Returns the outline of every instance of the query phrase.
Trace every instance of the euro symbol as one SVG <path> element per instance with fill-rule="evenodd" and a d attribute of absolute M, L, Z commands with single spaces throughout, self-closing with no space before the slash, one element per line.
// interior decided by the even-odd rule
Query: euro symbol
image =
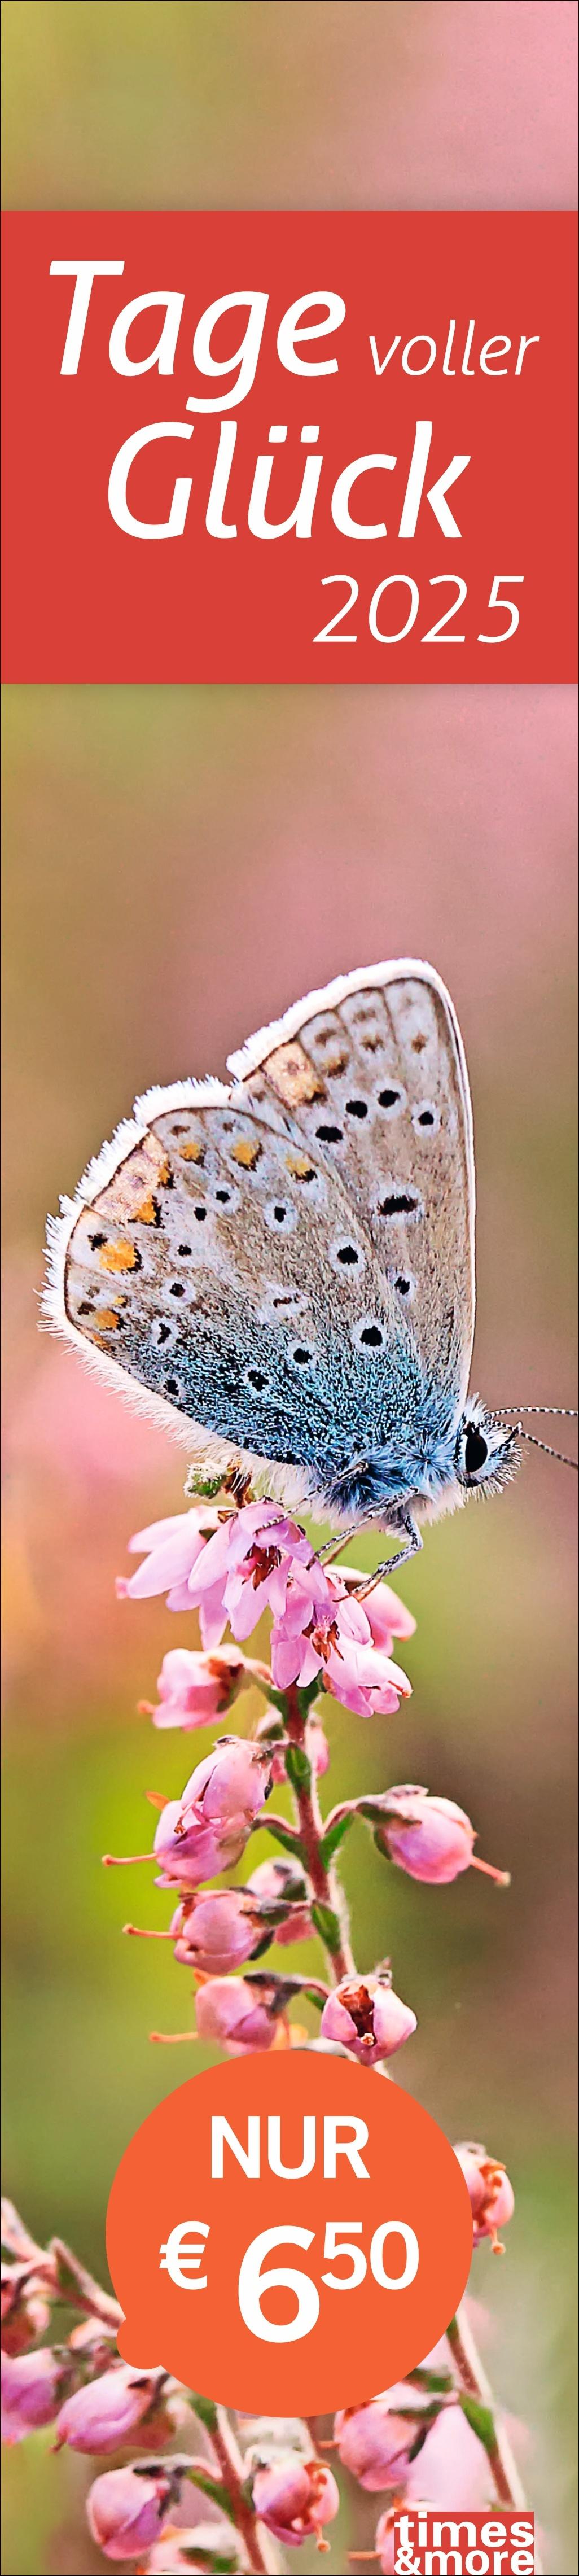
<path fill-rule="evenodd" d="M 208 2238 L 210 2228 L 201 2221 L 186 2221 L 176 2225 L 160 2248 L 160 2269 L 166 2269 L 173 2283 L 181 2289 L 195 2290 L 207 2287 L 207 2275 L 194 2279 L 187 2277 L 193 2272 L 198 2272 L 205 2248 L 198 2240 Z M 184 2241 L 188 2239 L 194 2240 L 188 2245 Z"/>

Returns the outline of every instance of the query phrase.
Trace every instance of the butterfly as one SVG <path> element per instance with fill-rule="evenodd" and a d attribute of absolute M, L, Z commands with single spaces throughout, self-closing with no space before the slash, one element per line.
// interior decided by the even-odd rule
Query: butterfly
<path fill-rule="evenodd" d="M 241 1490 L 247 1485 L 351 1531 L 369 1523 L 396 1536 L 398 1548 L 381 1573 L 421 1548 L 420 1524 L 461 1503 L 469 1492 L 501 1488 L 520 1462 L 520 1439 L 535 1437 L 468 1394 L 475 1316 L 475 1178 L 471 1102 L 463 1042 L 452 1000 L 434 967 L 404 959 L 354 971 L 301 1000 L 229 1059 L 230 1082 L 192 1079 L 146 1092 L 49 1225 L 48 1321 L 71 1336 L 98 1368 L 185 1437 L 196 1469 Z"/>

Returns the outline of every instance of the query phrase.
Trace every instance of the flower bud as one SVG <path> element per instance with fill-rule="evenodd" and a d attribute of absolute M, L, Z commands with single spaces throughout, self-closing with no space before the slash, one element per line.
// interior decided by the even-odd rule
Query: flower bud
<path fill-rule="evenodd" d="M 224 1644 L 213 1655 L 180 1647 L 168 1651 L 164 1657 L 158 1680 L 159 1703 L 155 1706 L 140 1704 L 151 1715 L 156 1728 L 179 1728 L 184 1731 L 200 1727 L 225 1714 L 251 1677 L 240 1649 L 236 1646 Z"/>
<path fill-rule="evenodd" d="M 419 2393 L 406 2382 L 402 2382 L 363 2405 L 341 2411 L 336 2415 L 334 2429 L 340 2460 L 366 2491 L 376 2492 L 384 2488 L 404 2488 L 412 2460 L 420 2451 L 432 2418 Z"/>
<path fill-rule="evenodd" d="M 172 1918 L 171 1931 L 176 1934 L 175 1957 L 178 1962 L 193 1967 L 210 1976 L 229 1973 L 252 1957 L 263 1941 L 265 1930 L 258 1904 L 247 1890 L 234 1888 L 197 1894 L 185 1899 Z"/>
<path fill-rule="evenodd" d="M 195 1888 L 225 1869 L 233 1866 L 241 1858 L 247 1838 L 247 1830 L 243 1820 L 231 1821 L 225 1826 L 204 1826 L 202 1815 L 193 1809 L 185 1810 L 181 1801 L 168 1801 L 161 1812 L 154 1840 L 154 1854 L 161 1864 L 157 1885 Z"/>
<path fill-rule="evenodd" d="M 268 1793 L 271 1779 L 271 1761 L 267 1751 L 244 1739 L 232 1737 L 220 1740 L 208 1757 L 196 1766 L 179 1800 L 167 1802 L 160 1815 L 153 1849 L 162 1862 L 161 1884 L 198 1885 L 240 1859 L 254 1821 Z"/>
<path fill-rule="evenodd" d="M 242 1978 L 225 1979 L 213 1978 L 199 1988 L 196 1998 L 196 2019 L 198 2036 L 202 2039 L 219 2043 L 235 2056 L 272 2046 L 275 2040 L 280 2008 L 278 1989 L 274 1980 L 269 1985 L 265 1979 L 254 1986 Z"/>
<path fill-rule="evenodd" d="M 170 2457 L 166 2462 L 153 2460 L 107 2472 L 98 2477 L 89 2490 L 86 2509 L 91 2535 L 106 2556 L 114 2560 L 138 2559 L 159 2540 L 170 2510 L 178 2499 L 185 2469 Z"/>
<path fill-rule="evenodd" d="M 28 2261 L 2 2266 L 0 2300 L 1 2325 L 0 2338 L 2 2351 L 13 2358 L 25 2353 L 47 2328 L 50 2314 L 50 2305 Z"/>
<path fill-rule="evenodd" d="M 323 2525 L 334 2519 L 339 2509 L 340 2498 L 335 2478 L 330 2470 L 315 2458 L 305 2460 L 292 2451 L 253 2472 L 252 2498 L 255 2514 L 285 2546 L 298 2546 L 311 2535 L 317 2536 L 318 2546 L 325 2547 L 319 2536 Z"/>
<path fill-rule="evenodd" d="M 147 2449 L 170 2438 L 175 2429 L 176 2414 L 166 2402 L 163 2393 L 167 2378 L 162 2370 L 146 2373 L 119 2362 L 97 2378 L 76 2389 L 65 2401 L 57 2420 L 57 2448 L 66 2443 L 72 2449 L 93 2454 L 115 2452 L 129 2444 Z"/>
<path fill-rule="evenodd" d="M 410 1611 L 388 1584 L 380 1580 L 364 1597 L 363 1607 L 371 1630 L 373 1643 L 389 1657 L 394 1639 L 408 1641 L 415 1632 L 416 1622 Z M 360 1569 L 342 1564 L 339 1569 L 341 1579 L 348 1591 L 364 1586 L 369 1578 Z"/>
<path fill-rule="evenodd" d="M 508 2223 L 514 2211 L 514 2193 L 503 2164 L 488 2156 L 483 2145 L 468 2142 L 457 2145 L 455 2151 L 466 2180 L 473 2216 L 473 2237 L 475 2246 L 488 2236 L 495 2252 L 505 2251 L 498 2238 L 498 2229 Z"/>
<path fill-rule="evenodd" d="M 502 1884 L 508 1884 L 508 1876 L 474 1857 L 475 1832 L 467 1815 L 455 1802 L 429 1792 L 420 1786 L 392 1787 L 380 1802 L 382 1813 L 375 1835 L 377 1846 L 412 1878 L 431 1884 L 448 1884 L 471 1865 Z"/>
<path fill-rule="evenodd" d="M 223 1822 L 233 1816 L 243 1815 L 249 1826 L 262 1807 L 269 1787 L 270 1759 L 267 1750 L 250 1740 L 231 1736 L 218 1740 L 209 1756 L 195 1768 L 183 1792 L 182 1805 L 198 1801 L 202 1806 L 204 1818 Z"/>
<path fill-rule="evenodd" d="M 2 2440 L 14 2445 L 32 2431 L 54 2422 L 72 2369 L 66 2354 L 45 2347 L 13 2357 L 3 2351 L 1 2358 Z"/>
<path fill-rule="evenodd" d="M 324 2038 L 340 2042 L 364 2065 L 372 2065 L 391 2055 L 416 2029 L 416 2016 L 393 1991 L 387 1975 L 374 1974 L 365 1979 L 348 1976 L 328 1996 L 321 2018 L 321 2033 Z"/>

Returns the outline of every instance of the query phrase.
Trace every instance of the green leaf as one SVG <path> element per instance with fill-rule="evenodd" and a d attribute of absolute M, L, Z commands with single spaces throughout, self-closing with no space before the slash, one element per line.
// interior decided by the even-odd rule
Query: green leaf
<path fill-rule="evenodd" d="M 325 1867 L 329 1862 L 347 1834 L 353 1822 L 353 1815 L 349 1813 L 339 1818 L 334 1824 L 330 1824 L 322 1839 L 320 1847 L 320 1857 Z"/>
<path fill-rule="evenodd" d="M 461 2391 L 459 2398 L 459 2402 L 468 2423 L 488 2454 L 492 2456 L 496 2449 L 496 2431 L 492 2411 L 479 2400 Z"/>
<path fill-rule="evenodd" d="M 221 2551 L 215 2551 L 198 2547 L 194 2542 L 189 2546 L 183 2546 L 184 2534 L 179 2534 L 180 2557 L 194 2570 L 207 2571 L 207 2576 L 234 2576 L 240 2565 L 239 2555 L 236 2547 L 226 2554 Z"/>
<path fill-rule="evenodd" d="M 312 1907 L 312 1921 L 324 1945 L 332 1954 L 336 1954 L 341 1948 L 341 1927 L 337 1916 L 332 1908 L 321 1902 L 316 1900 Z"/>
<path fill-rule="evenodd" d="M 301 1861 L 302 1865 L 306 1867 L 305 1855 L 299 1838 L 291 1826 L 286 1826 L 278 1819 L 274 1820 L 264 1816 L 263 1821 L 273 1838 L 293 1857 Z"/>
<path fill-rule="evenodd" d="M 410 2384 L 419 2388 L 428 2393 L 446 2393 L 453 2387 L 452 2374 L 448 2371 L 430 2371 L 423 2366 L 419 2366 L 407 2374 Z"/>
<path fill-rule="evenodd" d="M 187 2473 L 188 2481 L 192 2483 L 205 2495 L 218 2506 L 219 2510 L 235 2522 L 235 2507 L 224 2484 L 213 2478 L 204 2470 L 195 2466 L 188 2469 Z"/>
<path fill-rule="evenodd" d="M 218 2418 L 218 2412 L 217 2405 L 199 2393 L 188 2390 L 186 2394 L 188 2402 L 199 2419 L 210 2433 L 215 2430 Z"/>
<path fill-rule="evenodd" d="M 297 1793 L 304 1790 L 309 1792 L 311 1785 L 311 1767 L 308 1757 L 302 1747 L 290 1741 L 285 1750 L 285 1769 L 288 1780 Z"/>
<path fill-rule="evenodd" d="M 325 1695 L 320 1689 L 320 1679 L 319 1675 L 307 1686 L 298 1690 L 297 1696 L 301 1715 L 305 1716 L 314 1702 L 322 1699 Z"/>

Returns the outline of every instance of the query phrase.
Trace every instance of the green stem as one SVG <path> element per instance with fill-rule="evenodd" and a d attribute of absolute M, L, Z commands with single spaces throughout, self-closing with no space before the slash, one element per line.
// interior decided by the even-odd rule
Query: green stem
<path fill-rule="evenodd" d="M 216 2417 L 210 2436 L 228 2498 L 234 2523 L 243 2541 L 249 2567 L 256 2576 L 266 2576 L 271 2562 L 265 2554 L 259 2534 L 259 2527 L 248 2499 L 243 2474 L 243 2462 L 226 2412 L 220 2405 L 216 2410 Z"/>
<path fill-rule="evenodd" d="M 315 1898 L 320 1906 L 336 1919 L 338 1935 L 335 1947 L 323 1936 L 333 1982 L 337 1983 L 356 1970 L 350 1943 L 348 1914 L 341 1888 L 331 1867 L 326 1867 L 321 1852 L 324 1830 L 314 1774 L 310 1766 L 309 1781 L 296 1787 L 294 1791 L 298 1816 L 299 1834 L 305 1864 Z M 285 1715 L 288 1737 L 295 1746 L 304 1752 L 307 1703 L 304 1707 L 305 1695 L 294 1685 L 285 1693 Z"/>

